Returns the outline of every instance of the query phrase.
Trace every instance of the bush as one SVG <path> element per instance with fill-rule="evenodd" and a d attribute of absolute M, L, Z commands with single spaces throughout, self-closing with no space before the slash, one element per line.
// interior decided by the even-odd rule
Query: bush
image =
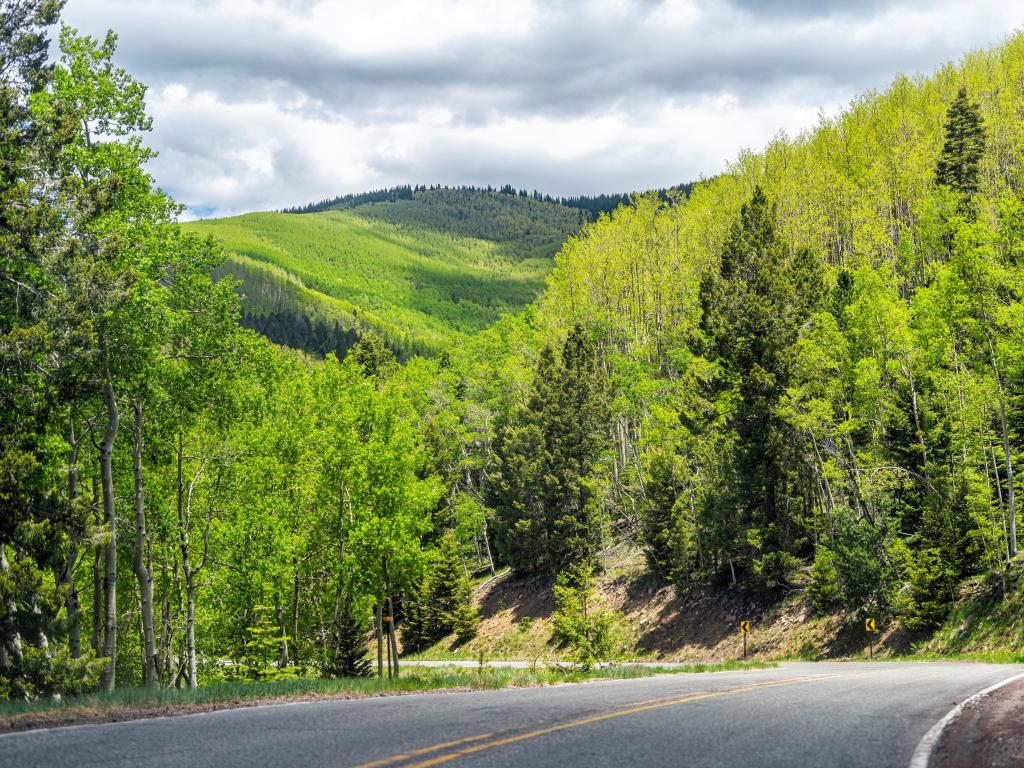
<path fill-rule="evenodd" d="M 78 659 L 72 658 L 67 647 L 63 646 L 46 649 L 26 646 L 20 659 L 5 670 L 5 674 L 0 677 L 0 699 L 15 699 L 30 700 L 45 696 L 69 696 L 86 694 L 96 690 L 106 663 L 106 658 L 97 658 L 92 650 L 84 652 Z"/>
<path fill-rule="evenodd" d="M 615 656 L 618 648 L 617 633 L 620 615 L 611 611 L 596 609 L 594 605 L 596 594 L 592 565 L 584 561 L 559 573 L 554 589 L 556 611 L 553 615 L 553 636 L 556 641 L 569 649 L 572 661 L 582 670 L 587 671 L 597 663 L 609 660 Z"/>
<path fill-rule="evenodd" d="M 790 584 L 793 576 L 800 565 L 800 560 L 792 554 L 782 551 L 774 551 L 765 554 L 753 564 L 755 574 L 766 586 L 771 587 Z"/>
<path fill-rule="evenodd" d="M 909 580 L 909 594 L 899 605 L 900 616 L 907 628 L 914 631 L 934 628 L 941 624 L 949 612 L 952 600 L 952 590 L 956 580 L 956 573 L 937 548 L 926 548 L 910 557 L 908 562 Z"/>
<path fill-rule="evenodd" d="M 815 558 L 811 570 L 808 592 L 812 604 L 819 613 L 827 613 L 839 604 L 841 597 L 838 573 L 833 561 L 834 555 L 827 547 L 819 546 L 816 550 Z"/>

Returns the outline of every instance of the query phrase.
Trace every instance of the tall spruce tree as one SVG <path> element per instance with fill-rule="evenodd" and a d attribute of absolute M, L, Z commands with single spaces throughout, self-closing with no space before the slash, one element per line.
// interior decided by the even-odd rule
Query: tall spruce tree
<path fill-rule="evenodd" d="M 599 536 L 600 516 L 593 503 L 593 489 L 588 481 L 608 440 L 605 429 L 610 417 L 606 378 L 598 360 L 595 342 L 580 324 L 570 329 L 559 360 L 550 348 L 543 350 L 534 377 L 534 390 L 525 408 L 501 432 L 495 446 L 499 472 L 490 497 L 496 510 L 497 536 L 505 557 L 517 574 L 553 573 L 595 555 Z"/>
<path fill-rule="evenodd" d="M 974 195 L 978 190 L 978 177 L 985 146 L 985 130 L 978 106 L 969 100 L 966 89 L 962 86 L 947 112 L 944 143 L 936 169 L 936 182 L 945 185 L 967 197 Z"/>
<path fill-rule="evenodd" d="M 752 556 L 761 558 L 761 567 L 773 571 L 801 541 L 801 487 L 794 473 L 801 470 L 791 431 L 777 411 L 789 381 L 790 351 L 800 327 L 820 300 L 822 282 L 818 260 L 804 250 L 791 255 L 777 232 L 775 207 L 758 186 L 734 224 L 724 245 L 719 273 L 705 280 L 702 289 L 703 314 L 702 325 L 710 356 L 719 362 L 721 373 L 715 388 L 728 415 L 727 425 L 736 437 L 724 472 L 731 484 L 716 498 L 719 516 L 738 515 L 740 527 L 749 530 L 746 540 L 756 542 Z"/>

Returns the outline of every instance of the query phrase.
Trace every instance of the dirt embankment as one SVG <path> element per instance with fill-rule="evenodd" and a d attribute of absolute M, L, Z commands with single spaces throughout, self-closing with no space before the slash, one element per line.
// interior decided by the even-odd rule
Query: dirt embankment
<path fill-rule="evenodd" d="M 742 656 L 743 644 L 739 622 L 749 621 L 748 652 L 753 657 L 768 658 L 791 657 L 818 658 L 862 657 L 868 654 L 868 640 L 862 617 L 852 615 L 815 616 L 802 590 L 757 591 L 740 587 L 720 588 L 696 585 L 683 589 L 663 583 L 635 569 L 603 580 L 599 588 L 601 605 L 623 613 L 628 646 L 637 657 L 670 661 L 721 661 Z M 458 651 L 475 656 L 482 651 L 489 658 L 545 659 L 557 654 L 550 644 L 553 601 L 550 580 L 517 581 L 505 577 L 485 586 L 478 595 L 482 618 L 478 637 Z M 901 629 L 880 624 L 880 633 L 873 638 L 876 652 L 885 654 L 909 652 L 910 640 Z"/>

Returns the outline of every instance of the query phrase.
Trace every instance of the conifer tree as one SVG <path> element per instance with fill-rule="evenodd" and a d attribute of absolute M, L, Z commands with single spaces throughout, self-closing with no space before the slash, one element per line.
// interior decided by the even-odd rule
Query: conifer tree
<path fill-rule="evenodd" d="M 367 656 L 367 628 L 359 619 L 354 610 L 351 589 L 346 587 L 340 612 L 330 631 L 327 647 L 327 652 L 322 671 L 325 676 L 342 678 L 370 676 L 371 664 Z"/>
<path fill-rule="evenodd" d="M 800 539 L 798 506 L 791 497 L 792 473 L 798 469 L 791 432 L 777 411 L 789 381 L 790 349 L 797 338 L 798 329 L 819 301 L 821 278 L 817 260 L 802 250 L 790 257 L 776 229 L 776 210 L 758 186 L 734 224 L 723 248 L 719 273 L 704 281 L 702 288 L 703 314 L 702 327 L 709 344 L 709 354 L 719 362 L 722 370 L 717 387 L 729 412 L 728 423 L 736 438 L 725 469 L 732 481 L 715 503 L 739 516 L 739 524 L 754 531 L 746 540 L 760 542 L 759 554 L 772 560 L 769 570 L 780 570 L 785 555 Z"/>
<path fill-rule="evenodd" d="M 605 379 L 592 338 L 580 324 L 570 330 L 559 360 L 550 348 L 543 349 L 535 371 L 533 392 L 525 408 L 500 433 L 496 447 L 499 473 L 490 497 L 495 508 L 498 543 L 515 572 L 527 574 L 556 573 L 567 565 L 589 557 L 595 551 L 600 520 L 593 506 L 593 491 L 588 480 L 608 439 L 605 430 L 610 418 Z"/>
<path fill-rule="evenodd" d="M 985 146 L 985 130 L 978 106 L 969 100 L 966 89 L 961 86 L 947 113 L 944 144 L 936 169 L 936 182 L 945 185 L 969 198 L 977 192 L 979 169 Z"/>

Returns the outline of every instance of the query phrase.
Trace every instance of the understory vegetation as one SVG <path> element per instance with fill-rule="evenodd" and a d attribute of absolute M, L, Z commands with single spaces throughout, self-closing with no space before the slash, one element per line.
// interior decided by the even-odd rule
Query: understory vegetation
<path fill-rule="evenodd" d="M 425 237 L 415 216 L 398 224 L 344 210 L 304 215 L 262 214 L 184 227 L 175 222 L 181 210 L 147 175 L 145 88 L 114 63 L 116 37 L 94 40 L 62 27 L 59 60 L 49 63 L 44 29 L 56 21 L 60 3 L 30 0 L 0 35 L 0 245 L 0 698 L 27 699 L 130 687 L 198 690 L 201 682 L 259 685 L 310 677 L 400 676 L 402 652 L 452 632 L 465 642 L 476 630 L 472 582 L 510 566 L 514 577 L 559 578 L 558 637 L 585 669 L 612 653 L 615 617 L 592 611 L 589 581 L 610 547 L 633 540 L 644 548 L 648 569 L 664 582 L 807 591 L 817 610 L 872 615 L 926 636 L 946 621 L 965 581 L 991 577 L 999 602 L 1017 593 L 1004 577 L 1017 554 L 1017 474 L 1024 407 L 1024 177 L 1024 35 L 919 79 L 902 78 L 796 138 L 781 137 L 684 196 L 644 195 L 587 225 L 560 249 L 541 296 L 513 316 L 501 310 L 530 302 L 543 270 L 486 242 L 444 232 Z M 264 321 L 315 293 L 323 322 L 354 333 L 342 359 L 282 349 L 241 324 L 244 307 L 213 231 L 227 240 L 236 263 L 267 277 Z M 309 256 L 299 261 L 276 240 L 283 232 Z"/>

